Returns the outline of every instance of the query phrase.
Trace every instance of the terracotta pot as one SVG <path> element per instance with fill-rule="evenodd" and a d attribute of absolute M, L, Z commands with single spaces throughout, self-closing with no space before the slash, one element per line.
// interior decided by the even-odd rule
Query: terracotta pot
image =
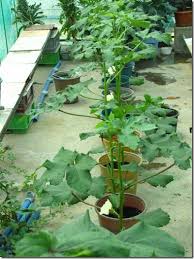
<path fill-rule="evenodd" d="M 177 11 L 175 14 L 176 26 L 179 27 L 183 27 L 192 26 L 192 10 L 189 10 L 185 11 Z"/>
<path fill-rule="evenodd" d="M 99 211 L 97 208 L 95 209 L 98 216 L 98 219 L 101 226 L 116 234 L 120 232 L 119 225 L 119 219 L 115 218 L 112 218 L 105 215 L 101 215 L 100 216 Z M 124 206 L 127 207 L 131 207 L 139 210 L 141 213 L 137 214 L 139 215 L 145 212 L 146 208 L 146 204 L 145 204 L 144 200 L 139 197 L 138 196 L 127 193 L 124 194 L 125 197 L 124 202 Z M 124 218 L 123 221 L 123 225 L 124 229 L 127 229 L 131 227 L 139 221 L 136 217 L 135 215 L 134 217 L 128 218 Z M 101 208 L 107 200 L 108 199 L 108 195 L 105 196 L 97 201 L 95 205 Z"/>
<path fill-rule="evenodd" d="M 64 77 L 68 77 L 68 73 L 64 72 L 58 72 L 54 74 L 53 77 L 55 85 L 56 91 L 62 91 L 70 85 L 72 85 L 76 84 L 80 82 L 80 77 L 70 78 L 66 78 Z"/>
<path fill-rule="evenodd" d="M 104 146 L 104 147 L 108 153 L 110 153 L 110 149 L 111 145 L 109 140 L 107 138 L 103 138 L 103 136 L 101 139 Z M 127 152 L 138 153 L 136 154 L 140 153 L 140 150 L 138 149 L 134 150 L 129 147 L 124 147 L 124 151 Z M 113 136 L 112 138 L 113 142 L 113 144 L 116 150 L 118 148 L 118 140 L 117 136 Z M 139 137 L 141 137 L 141 133 L 136 131 L 135 134 Z M 118 151 L 115 151 L 115 152 L 116 153 Z"/>
<path fill-rule="evenodd" d="M 109 162 L 110 164 L 110 160 L 107 154 L 106 154 L 102 156 L 101 156 L 99 160 L 101 172 L 101 175 L 105 177 L 106 186 L 107 190 L 106 188 L 107 193 L 111 191 L 112 191 L 112 182 L 110 178 L 110 173 L 108 167 Z M 134 153 L 132 153 L 126 152 L 128 153 L 124 153 L 124 162 L 128 162 L 129 163 L 133 161 L 138 162 L 136 163 L 141 164 L 142 161 L 141 157 Z M 129 171 L 122 171 L 123 180 L 127 181 L 134 180 L 132 181 L 137 181 L 138 179 L 138 172 L 134 173 Z M 135 194 L 137 189 L 137 184 L 132 187 L 126 190 L 126 192 Z M 119 179 L 119 173 L 118 169 L 114 169 L 114 176 L 113 174 L 114 179 Z M 119 192 L 119 187 L 116 187 L 116 191 Z"/>
<path fill-rule="evenodd" d="M 70 78 L 66 78 L 64 77 L 68 77 L 68 73 L 64 72 L 58 72 L 54 74 L 53 77 L 55 85 L 56 92 L 57 91 L 64 91 L 68 86 L 73 85 L 74 85 L 80 82 L 80 77 Z M 67 100 L 67 101 L 63 103 L 65 104 L 70 104 L 77 103 L 78 101 L 78 97 L 77 97 L 72 101 L 71 102 Z"/>

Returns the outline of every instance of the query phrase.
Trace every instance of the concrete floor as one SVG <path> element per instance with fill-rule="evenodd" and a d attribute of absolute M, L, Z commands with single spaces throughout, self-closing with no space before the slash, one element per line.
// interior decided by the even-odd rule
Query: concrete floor
<path fill-rule="evenodd" d="M 57 112 L 48 114 L 44 114 L 40 116 L 40 120 L 32 125 L 27 134 L 19 135 L 5 135 L 3 142 L 10 145 L 16 155 L 17 165 L 31 172 L 47 159 L 52 159 L 55 155 L 61 146 L 63 146 L 68 149 L 77 150 L 83 152 L 87 152 L 92 148 L 101 145 L 100 139 L 96 136 L 85 141 L 79 141 L 79 133 L 92 130 L 98 120 L 79 117 L 74 117 Z M 144 198 L 147 204 L 148 210 L 160 208 L 169 213 L 171 220 L 169 224 L 164 229 L 171 234 L 181 242 L 185 248 L 188 258 L 192 253 L 192 174 L 190 169 L 186 171 L 182 171 L 175 167 L 171 172 L 174 176 L 175 180 L 169 184 L 164 188 L 159 187 L 155 188 L 147 184 L 139 185 L 137 194 Z M 175 78 L 176 82 L 166 85 L 159 85 L 146 80 L 144 85 L 134 87 L 135 93 L 137 97 L 141 97 L 146 93 L 155 96 L 160 96 L 164 97 L 173 96 L 177 96 L 181 98 L 167 101 L 171 106 L 176 108 L 180 113 L 178 125 L 178 131 L 191 146 L 192 142 L 192 136 L 189 132 L 189 128 L 192 124 L 192 66 L 189 61 L 188 63 L 167 64 L 141 70 L 140 72 L 155 72 L 163 73 L 168 77 Z M 83 213 L 88 207 L 82 204 L 78 204 L 71 207 L 65 207 L 63 212 L 56 213 L 54 218 L 50 221 L 46 228 L 50 229 L 59 227 L 62 223 L 67 222 L 72 218 L 74 218 Z M 89 106 L 93 101 L 80 98 L 79 103 L 65 106 L 63 110 L 85 114 L 89 114 Z M 50 71 L 51 67 L 38 67 L 34 78 L 36 82 L 40 83 L 35 90 L 37 96 Z M 82 77 L 83 80 L 88 77 L 93 76 L 98 82 L 93 87 L 94 90 L 101 80 L 99 73 L 96 71 Z M 67 69 L 77 64 L 72 62 L 64 62 L 61 69 Z M 97 222 L 96 216 L 94 211 L 90 208 L 92 219 Z M 49 93 L 54 91 L 53 84 Z M 100 168 L 94 168 L 97 174 Z M 94 198 L 89 198 L 90 201 L 94 201 Z M 15 180 L 19 182 L 19 177 Z"/>

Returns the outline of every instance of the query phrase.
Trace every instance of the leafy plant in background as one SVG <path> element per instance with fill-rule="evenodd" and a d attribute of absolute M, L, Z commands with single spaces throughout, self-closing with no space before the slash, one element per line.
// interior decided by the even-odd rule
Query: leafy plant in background
<path fill-rule="evenodd" d="M 33 3 L 35 4 L 30 4 L 26 1 L 28 0 L 17 0 L 17 4 L 16 8 L 12 8 L 12 10 L 15 14 L 15 19 L 14 23 L 19 23 L 20 27 L 19 32 L 20 34 L 21 30 L 25 29 L 33 25 L 38 24 L 44 24 L 42 20 L 44 17 L 43 13 L 41 9 L 41 3 L 39 4 Z"/>
<path fill-rule="evenodd" d="M 176 8 L 177 11 L 185 11 L 189 9 L 190 11 L 192 8 L 192 0 L 169 0 L 170 4 L 175 8 Z"/>
<path fill-rule="evenodd" d="M 79 14 L 79 9 L 75 0 L 58 0 L 58 4 L 59 6 L 62 10 L 60 17 L 60 23 L 62 24 L 61 33 L 66 34 L 67 34 L 67 38 L 70 39 L 71 37 L 74 39 L 76 38 L 76 34 L 77 34 L 76 30 L 73 29 L 73 31 L 71 28 L 76 22 L 78 18 Z"/>
<path fill-rule="evenodd" d="M 158 16 L 158 20 L 156 22 L 155 29 L 161 31 L 161 32 L 165 32 L 169 27 L 169 26 L 173 25 L 172 18 L 174 14 L 175 10 L 175 9 L 171 3 L 167 0 L 163 0 L 159 1 L 155 0 L 136 0 L 129 3 L 129 6 L 131 6 L 135 8 L 137 8 L 137 10 L 141 10 L 146 14 L 152 16 Z"/>

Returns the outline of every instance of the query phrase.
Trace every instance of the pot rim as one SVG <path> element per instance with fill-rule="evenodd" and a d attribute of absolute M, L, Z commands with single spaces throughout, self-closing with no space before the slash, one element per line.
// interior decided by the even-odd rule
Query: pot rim
<path fill-rule="evenodd" d="M 51 76 L 56 80 L 64 81 L 69 80 L 76 79 L 80 79 L 81 76 L 72 77 L 68 78 L 64 78 L 62 79 L 54 76 L 61 73 L 65 74 L 63 75 L 68 75 L 68 72 L 59 71 L 55 73 Z"/>
<path fill-rule="evenodd" d="M 178 13 L 183 14 L 188 13 L 192 13 L 192 8 L 188 10 L 178 10 L 174 13 L 177 14 L 177 13 L 180 14 Z"/>
<path fill-rule="evenodd" d="M 140 161 L 138 165 L 141 165 L 143 161 L 142 157 L 137 154 L 132 152 L 128 152 L 124 151 L 124 154 L 133 154 L 131 155 L 135 156 L 140 159 Z M 104 157 L 108 157 L 109 161 L 110 160 L 108 154 L 103 154 L 105 155 L 100 156 L 99 161 L 99 165 L 104 168 L 107 168 L 107 165 L 103 165 L 100 161 L 100 159 Z M 113 168 L 115 169 L 113 170 L 119 170 L 117 169 Z"/>
<path fill-rule="evenodd" d="M 137 199 L 142 201 L 142 202 L 144 205 L 144 210 L 140 213 L 137 215 L 133 217 L 127 218 L 123 218 L 123 221 L 127 221 L 136 219 L 139 215 L 141 215 L 145 214 L 146 210 L 147 212 L 147 207 L 146 203 L 142 197 L 141 199 L 141 197 L 134 194 L 128 193 L 124 193 L 124 195 L 131 196 L 132 196 Z M 103 199 L 104 198 L 109 196 L 109 194 L 104 195 L 102 198 L 101 198 L 96 201 L 95 206 L 95 210 L 98 215 L 105 218 L 110 220 L 113 221 L 119 221 L 119 219 L 115 218 L 108 217 L 108 216 L 103 214 L 101 215 L 96 207 L 98 206 L 97 204 L 99 200 Z"/>

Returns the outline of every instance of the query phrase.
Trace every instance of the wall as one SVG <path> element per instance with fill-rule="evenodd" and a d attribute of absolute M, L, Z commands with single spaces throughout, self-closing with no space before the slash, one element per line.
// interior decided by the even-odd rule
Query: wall
<path fill-rule="evenodd" d="M 5 0 L 0 0 L 0 60 L 2 60 L 6 55 L 8 51 L 15 41 L 17 37 L 17 27 L 14 23 L 13 25 L 14 18 L 13 14 L 10 9 L 14 7 L 14 0 L 4 1 Z"/>

